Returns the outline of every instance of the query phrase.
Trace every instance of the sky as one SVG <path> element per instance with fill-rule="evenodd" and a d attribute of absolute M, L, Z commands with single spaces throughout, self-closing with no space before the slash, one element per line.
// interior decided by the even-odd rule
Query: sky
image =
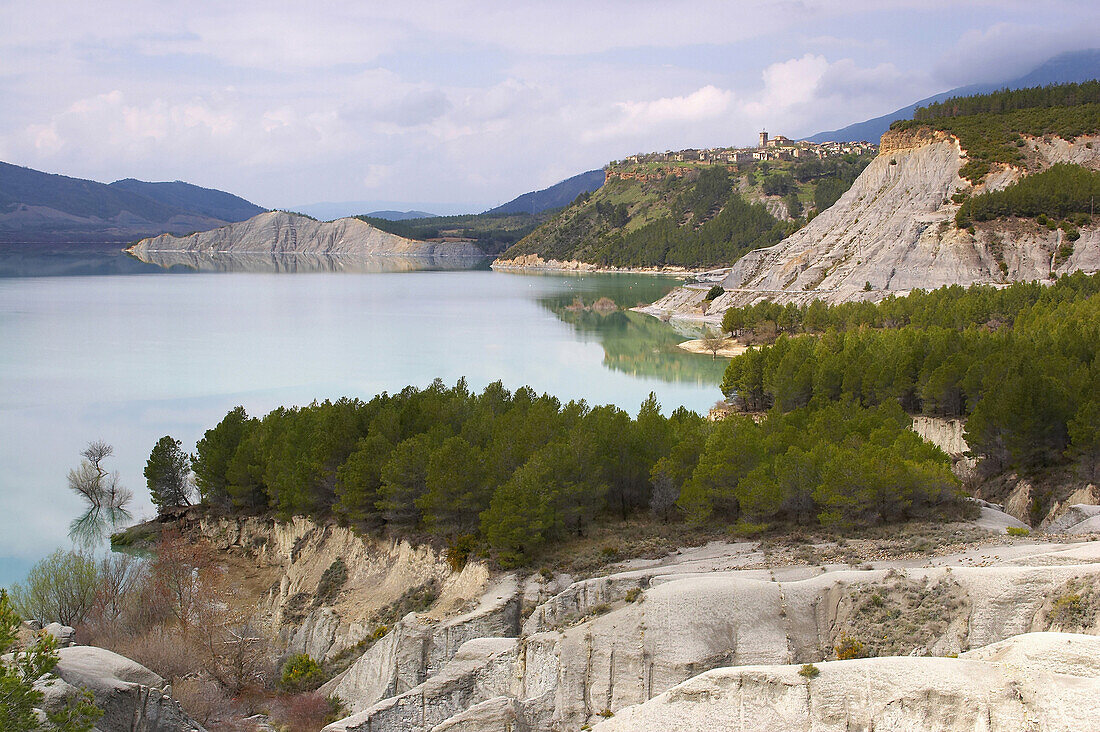
<path fill-rule="evenodd" d="M 760 129 L 797 138 L 874 117 L 959 85 L 1010 79 L 1061 52 L 1093 47 L 1100 24 L 1100 2 L 1047 0 L 1039 12 L 1033 1 L 856 0 L 748 1 L 717 0 L 507 0 L 292 2 L 211 2 L 0 0 L 0 161 L 106 182 L 122 178 L 185 181 L 236 193 L 264 207 L 293 208 L 324 201 L 361 201 L 380 207 L 419 208 L 439 213 L 476 212 L 635 152 L 753 144 Z"/>

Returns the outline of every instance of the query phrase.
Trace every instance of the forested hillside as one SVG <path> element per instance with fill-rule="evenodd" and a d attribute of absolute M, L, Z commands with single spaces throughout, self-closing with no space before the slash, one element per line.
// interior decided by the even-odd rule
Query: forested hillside
<path fill-rule="evenodd" d="M 501 255 L 501 261 L 532 254 L 546 259 L 573 260 L 605 266 L 630 267 L 705 267 L 731 264 L 752 249 L 773 245 L 840 198 L 869 161 L 871 157 L 850 155 L 822 160 L 814 158 L 790 162 L 757 162 L 726 166 L 686 166 L 675 175 L 650 175 L 643 165 L 619 171 L 594 193 L 581 195 L 557 215 Z M 776 218 L 776 213 L 786 213 L 786 218 Z"/>
<path fill-rule="evenodd" d="M 854 402 L 867 407 L 886 404 L 902 406 L 908 413 L 967 417 L 967 441 L 975 453 L 985 456 L 986 471 L 1017 470 L 1027 473 L 1060 467 L 1071 467 L 1089 481 L 1100 475 L 1100 276 L 1076 273 L 1045 287 L 1036 283 L 1018 283 L 1002 289 L 986 286 L 954 287 L 871 303 L 851 303 L 830 307 L 817 302 L 809 306 L 761 304 L 727 312 L 724 327 L 739 334 L 747 330 L 780 335 L 773 343 L 731 360 L 723 384 L 723 391 L 746 409 L 796 410 L 817 405 Z"/>
<path fill-rule="evenodd" d="M 155 183 L 126 179 L 109 184 L 48 173 L 0 162 L 0 241 L 29 242 L 123 242 L 167 232 L 178 234 L 215 228 L 229 222 L 242 221 L 263 212 L 262 208 L 234 195 L 181 182 Z"/>
<path fill-rule="evenodd" d="M 411 239 L 428 240 L 451 238 L 473 239 L 483 252 L 489 255 L 497 254 L 526 236 L 547 219 L 547 214 L 517 213 L 491 213 L 445 216 L 434 216 L 411 219 L 393 220 L 363 215 L 355 217 L 381 230 Z"/>
<path fill-rule="evenodd" d="M 995 163 L 1020 165 L 1026 163 L 1024 135 L 1035 137 L 1051 135 L 1070 140 L 1078 136 L 1100 132 L 1100 80 L 1078 84 L 1055 85 L 951 99 L 916 110 L 913 120 L 898 120 L 891 125 L 891 130 L 908 130 L 926 126 L 949 132 L 957 137 L 968 158 L 959 175 L 976 184 L 981 181 Z"/>
<path fill-rule="evenodd" d="M 436 537 L 447 542 L 457 562 L 472 552 L 488 554 L 505 567 L 533 562 L 548 544 L 584 535 L 595 523 L 615 522 L 645 511 L 660 518 L 721 527 L 740 520 L 786 520 L 836 527 L 860 526 L 930 515 L 956 506 L 958 488 L 945 455 L 906 429 L 910 421 L 896 404 L 866 409 L 853 403 L 781 414 L 761 425 L 736 417 L 716 425 L 682 408 L 665 417 L 652 396 L 634 418 L 616 407 L 569 403 L 522 388 L 511 393 L 496 382 L 477 395 L 460 382 L 451 389 L 438 382 L 423 391 L 410 387 L 397 394 L 382 394 L 367 402 L 349 399 L 276 410 L 261 418 L 249 417 L 241 407 L 233 410 L 198 442 L 192 464 L 204 504 L 233 510 L 336 518 L 363 530 Z M 787 476 L 809 454 L 828 472 L 818 483 Z"/>

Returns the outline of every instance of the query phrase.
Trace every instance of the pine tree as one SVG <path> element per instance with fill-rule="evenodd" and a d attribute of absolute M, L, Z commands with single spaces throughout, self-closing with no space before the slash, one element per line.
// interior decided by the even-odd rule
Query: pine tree
<path fill-rule="evenodd" d="M 177 506 L 190 505 L 191 487 L 189 462 L 187 454 L 182 450 L 180 441 L 166 435 L 159 440 L 153 448 L 144 471 L 152 501 L 160 513 Z"/>

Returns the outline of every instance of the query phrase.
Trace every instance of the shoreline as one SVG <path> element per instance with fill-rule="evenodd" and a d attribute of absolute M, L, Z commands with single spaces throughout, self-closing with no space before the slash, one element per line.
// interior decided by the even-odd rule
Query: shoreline
<path fill-rule="evenodd" d="M 698 339 L 685 341 L 678 344 L 678 348 L 694 354 L 705 355 L 712 355 L 712 357 L 733 358 L 742 354 L 749 349 L 749 346 L 739 343 L 736 339 L 724 338 L 722 345 L 716 353 L 712 353 L 710 349 L 705 346 L 705 339 Z"/>
<path fill-rule="evenodd" d="M 678 266 L 644 267 L 625 267 L 603 266 L 577 260 L 544 260 L 538 255 L 524 255 L 515 259 L 503 260 L 495 259 L 490 266 L 493 270 L 520 272 L 550 272 L 559 273 L 566 272 L 579 273 L 644 274 L 674 276 L 685 278 L 698 277 L 714 270 L 691 269 Z"/>

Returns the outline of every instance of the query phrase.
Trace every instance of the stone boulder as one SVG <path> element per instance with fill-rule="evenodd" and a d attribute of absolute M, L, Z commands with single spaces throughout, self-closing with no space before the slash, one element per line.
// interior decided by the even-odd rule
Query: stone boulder
<path fill-rule="evenodd" d="M 42 630 L 56 639 L 59 649 L 74 645 L 75 633 L 75 629 L 57 622 L 52 622 L 44 627 Z"/>
<path fill-rule="evenodd" d="M 1055 534 L 1082 534 L 1100 532 L 1100 505 L 1076 504 L 1067 507 L 1063 513 L 1046 527 L 1045 532 Z"/>
<path fill-rule="evenodd" d="M 105 712 L 94 728 L 100 732 L 203 732 L 203 728 L 187 716 L 180 706 L 170 695 L 170 691 L 163 678 L 136 662 L 107 650 L 90 646 L 74 646 L 58 649 L 59 662 L 53 673 L 35 684 L 45 694 L 44 709 L 51 711 L 64 707 L 69 700 L 78 696 L 85 689 L 93 694 L 96 705 Z"/>

